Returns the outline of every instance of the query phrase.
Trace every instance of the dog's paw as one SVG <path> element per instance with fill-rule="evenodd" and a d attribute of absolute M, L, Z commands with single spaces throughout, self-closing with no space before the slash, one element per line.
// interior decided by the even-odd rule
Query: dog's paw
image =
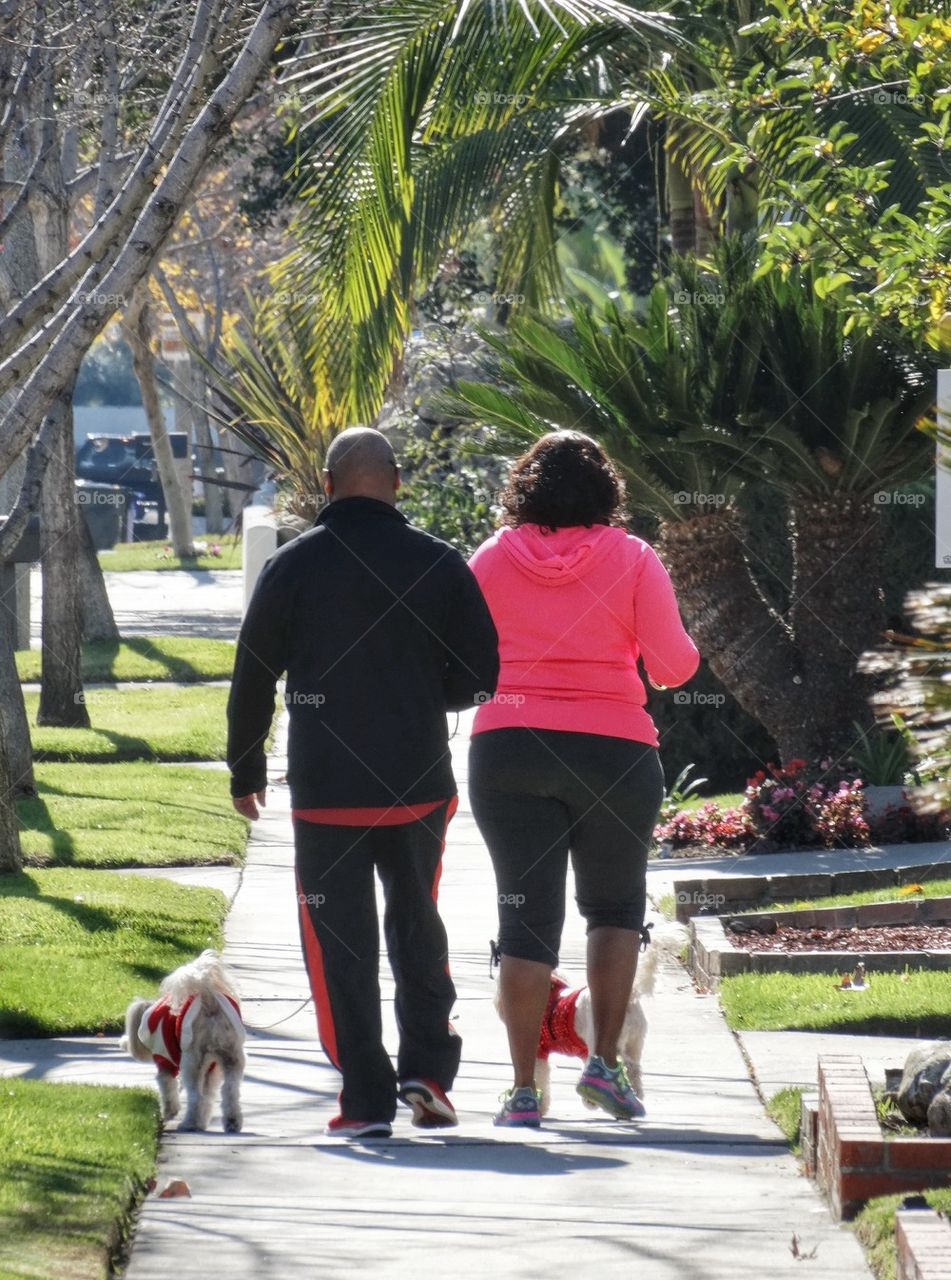
<path fill-rule="evenodd" d="M 241 1115 L 232 1115 L 223 1118 L 223 1128 L 225 1133 L 237 1133 L 241 1132 L 243 1122 Z"/>

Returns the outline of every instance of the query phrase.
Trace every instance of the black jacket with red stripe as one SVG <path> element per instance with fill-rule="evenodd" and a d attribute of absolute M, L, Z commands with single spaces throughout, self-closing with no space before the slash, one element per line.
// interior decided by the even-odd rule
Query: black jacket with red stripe
<path fill-rule="evenodd" d="M 289 710 L 288 777 L 293 808 L 385 806 L 441 800 L 457 793 L 449 757 L 447 713 L 470 707 L 494 693 L 499 667 L 497 633 L 478 585 L 461 555 L 449 545 L 409 525 L 397 508 L 371 498 L 351 497 L 329 503 L 313 528 L 273 554 L 260 576 L 240 632 L 228 708 L 228 753 L 232 796 L 262 791 L 266 783 L 265 741 L 274 715 L 276 682 L 287 672 L 285 699 Z"/>

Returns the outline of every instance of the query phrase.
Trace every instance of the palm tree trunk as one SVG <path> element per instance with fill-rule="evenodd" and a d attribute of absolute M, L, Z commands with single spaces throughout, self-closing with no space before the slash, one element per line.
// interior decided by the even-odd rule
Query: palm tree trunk
<path fill-rule="evenodd" d="M 868 700 L 875 687 L 872 679 L 857 670 L 862 653 L 881 642 L 885 621 L 880 569 L 882 537 L 880 513 L 868 498 L 837 494 L 828 497 L 799 499 L 791 505 L 789 518 L 794 572 L 789 616 L 803 661 L 803 700 L 813 729 L 812 754 L 834 756 L 849 748 L 856 738 L 855 722 L 867 727 L 873 721 Z"/>
<path fill-rule="evenodd" d="M 74 478 L 73 416 L 70 401 L 64 397 L 53 408 L 60 418 L 41 492 L 39 505 L 42 573 L 42 679 L 37 723 L 65 727 L 88 727 L 90 723 L 84 697 L 81 672 L 82 604 L 80 582 L 80 526 L 85 519 L 77 503 Z"/>
<path fill-rule="evenodd" d="M 745 552 L 748 536 L 738 512 L 728 510 L 663 525 L 658 549 L 670 573 L 692 635 L 714 674 L 729 690 L 744 709 L 767 729 L 785 758 L 797 755 L 808 729 L 803 705 L 801 659 L 787 623 L 765 601 L 750 571 Z"/>
<path fill-rule="evenodd" d="M 668 213 L 672 249 L 675 254 L 693 253 L 696 248 L 696 225 L 694 191 L 689 176 L 669 151 L 669 139 L 666 157 L 666 182 Z"/>

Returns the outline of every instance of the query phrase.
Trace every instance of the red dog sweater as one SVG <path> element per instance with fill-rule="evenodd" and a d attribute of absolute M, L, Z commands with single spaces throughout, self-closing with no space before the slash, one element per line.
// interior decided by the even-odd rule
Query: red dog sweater
<path fill-rule="evenodd" d="M 143 1015 L 138 1030 L 138 1038 L 152 1053 L 156 1066 L 178 1076 L 183 1048 L 187 1048 L 191 1038 L 193 1025 L 200 1007 L 195 1005 L 195 997 L 190 995 L 176 1012 L 171 1008 L 168 997 L 163 997 L 148 1008 Z M 240 1033 L 242 1041 L 245 1036 L 238 1003 L 231 997 L 220 993 L 215 993 L 218 1003 Z"/>
<path fill-rule="evenodd" d="M 582 989 L 570 990 L 565 980 L 553 974 L 548 1002 L 542 1022 L 540 1040 L 537 1055 L 538 1059 L 547 1059 L 551 1053 L 558 1053 L 566 1056 L 587 1059 L 588 1047 L 575 1030 L 576 1005 Z"/>

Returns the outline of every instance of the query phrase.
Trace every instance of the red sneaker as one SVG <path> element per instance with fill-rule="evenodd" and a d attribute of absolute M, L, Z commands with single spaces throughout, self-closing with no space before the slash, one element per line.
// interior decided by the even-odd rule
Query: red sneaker
<path fill-rule="evenodd" d="M 325 1129 L 325 1135 L 330 1136 L 337 1136 L 354 1139 L 358 1138 L 379 1137 L 387 1138 L 392 1136 L 392 1125 L 386 1121 L 369 1122 L 349 1119 L 340 1114 L 331 1119 Z"/>
<path fill-rule="evenodd" d="M 432 1080 L 411 1079 L 401 1082 L 398 1092 L 398 1098 L 413 1110 L 412 1125 L 422 1128 L 433 1128 L 454 1127 L 459 1123 L 453 1106 L 443 1089 Z"/>

